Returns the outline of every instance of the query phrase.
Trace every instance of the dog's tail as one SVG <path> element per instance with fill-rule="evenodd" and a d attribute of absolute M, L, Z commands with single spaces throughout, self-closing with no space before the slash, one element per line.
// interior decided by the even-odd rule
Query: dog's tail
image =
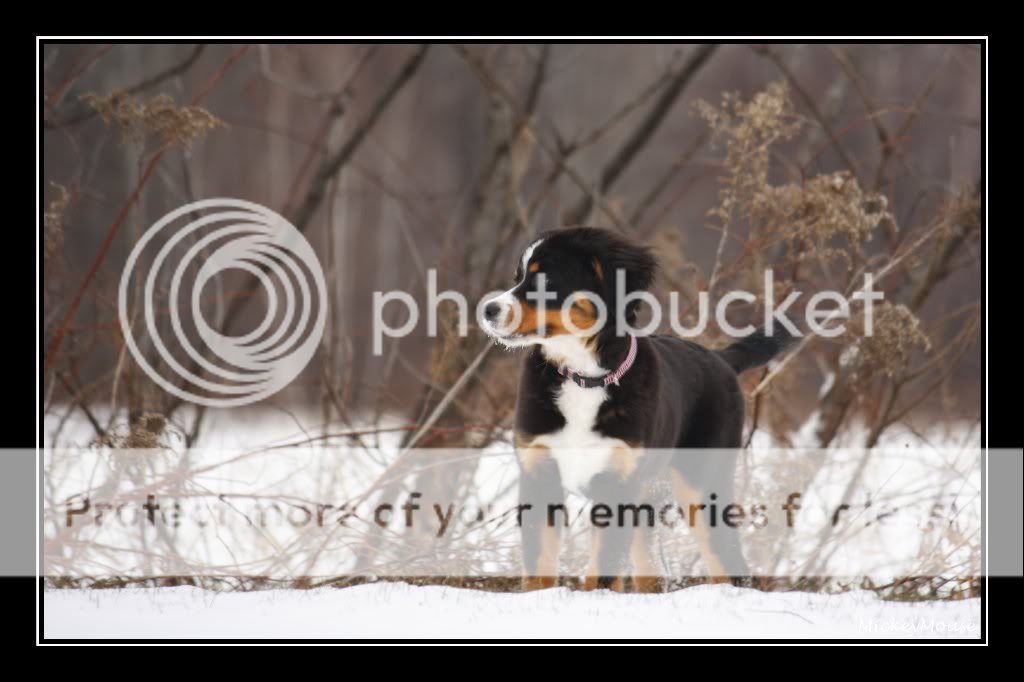
<path fill-rule="evenodd" d="M 772 335 L 768 335 L 764 328 L 760 328 L 746 337 L 717 352 L 737 374 L 764 365 L 792 345 L 797 338 L 782 325 L 775 323 Z"/>

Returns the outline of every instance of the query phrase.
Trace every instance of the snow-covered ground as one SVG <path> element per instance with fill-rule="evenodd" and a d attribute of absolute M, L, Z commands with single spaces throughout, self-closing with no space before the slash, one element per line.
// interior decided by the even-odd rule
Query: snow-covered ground
<path fill-rule="evenodd" d="M 723 586 L 696 587 L 669 594 L 649 595 L 575 592 L 562 589 L 525 594 L 508 594 L 387 583 L 340 589 L 216 592 L 192 588 L 100 590 L 48 590 L 44 597 L 44 633 L 47 638 L 259 638 L 446 638 L 679 638 L 980 637 L 980 601 L 884 602 L 868 591 L 841 594 L 769 593 Z M 350 558 L 344 549 L 360 538 L 361 526 L 354 522 L 351 538 L 329 523 L 327 536 L 280 522 L 275 526 L 250 527 L 249 499 L 339 503 L 359 497 L 398 455 L 400 432 L 386 433 L 368 449 L 303 444 L 320 431 L 313 415 L 266 411 L 209 414 L 205 440 L 189 456 L 190 476 L 172 477 L 182 461 L 180 439 L 172 438 L 168 451 L 145 460 L 146 467 L 113 458 L 103 448 L 47 453 L 45 537 L 72 554 L 54 568 L 54 575 L 107 574 L 126 561 L 124 574 L 200 574 L 208 566 L 223 574 L 236 564 L 243 575 L 343 575 Z M 750 499 L 773 502 L 777 513 L 789 490 L 804 491 L 800 522 L 777 543 L 770 531 L 782 522 L 748 535 L 748 557 L 764 575 L 805 575 L 806 559 L 824 538 L 810 513 L 819 507 L 830 511 L 844 495 L 854 503 L 853 510 L 830 537 L 821 575 L 872 575 L 878 584 L 890 575 L 971 575 L 980 561 L 980 459 L 975 426 L 915 433 L 894 430 L 876 451 L 856 491 L 846 490 L 857 452 L 833 448 L 825 465 L 806 481 L 793 453 L 777 452 L 761 433 L 751 449 Z M 99 524 L 75 526 L 75 534 L 64 537 L 65 501 L 85 492 L 97 503 L 165 478 L 170 483 L 156 491 L 203 510 L 230 493 L 232 504 L 216 506 L 210 542 L 191 525 L 175 526 L 173 561 L 189 560 L 187 567 L 155 561 L 159 542 L 144 545 L 142 554 L 131 544 L 158 537 L 118 527 L 107 512 L 101 537 Z M 493 504 L 515 493 L 516 466 L 509 447 L 496 445 L 483 451 L 474 477 L 472 502 Z M 697 554 L 689 533 L 662 533 L 667 575 L 700 575 L 701 564 L 680 562 Z M 58 442 L 84 446 L 91 438 L 88 423 L 72 418 L 63 424 Z M 489 555 L 486 570 L 518 574 L 519 562 L 512 550 Z M 583 546 L 562 550 L 565 575 L 580 575 L 588 553 Z M 515 547 L 516 539 L 490 531 L 495 548 Z M 796 438 L 796 444 L 811 443 L 812 419 Z M 415 566 L 401 562 L 394 575 L 417 575 Z M 85 552 L 89 538 L 103 551 L 95 556 Z M 131 562 L 139 556 L 155 558 L 140 569 Z M 311 564 L 307 546 L 327 565 Z M 47 442 L 59 423 L 49 419 Z M 935 517 L 936 510 L 949 508 L 949 518 Z"/>
<path fill-rule="evenodd" d="M 44 596 L 44 633 L 47 638 L 632 638 L 648 639 L 661 638 L 980 638 L 980 600 L 913 603 L 885 602 L 868 591 L 829 595 L 806 593 L 768 593 L 728 586 L 699 586 L 668 594 L 647 595 L 573 591 L 558 589 L 521 594 L 495 593 L 441 587 L 386 583 L 341 589 L 325 588 L 309 591 L 213 592 L 191 587 L 102 590 L 48 590 Z"/>
<path fill-rule="evenodd" d="M 363 447 L 309 441 L 320 431 L 314 415 L 243 409 L 236 414 L 211 413 L 207 444 L 188 450 L 171 434 L 165 451 L 114 452 L 104 447 L 55 448 L 44 453 L 44 537 L 53 550 L 47 554 L 46 574 L 63 576 L 236 574 L 290 580 L 300 576 L 339 576 L 355 569 L 360 551 L 385 522 L 390 536 L 371 571 L 379 576 L 520 574 L 516 519 L 518 467 L 510 443 L 494 442 L 480 449 L 405 452 L 404 492 L 381 500 L 382 481 L 392 482 L 388 470 L 399 456 L 401 431 L 390 431 Z M 744 456 L 738 504 L 747 515 L 741 529 L 748 560 L 756 574 L 789 577 L 808 575 L 869 576 L 879 585 L 904 575 L 975 576 L 980 572 L 981 451 L 971 444 L 977 431 L 964 425 L 950 431 L 915 434 L 897 429 L 867 457 L 862 448 L 779 448 L 762 437 Z M 672 519 L 657 533 L 662 575 L 677 577 L 704 575 L 693 534 Z M 588 560 L 587 529 L 578 522 L 568 534 L 561 558 L 563 574 L 581 576 Z M 423 472 L 431 472 L 431 500 L 420 499 L 415 517 L 381 508 L 412 503 Z M 571 517 L 580 522 L 586 499 L 568 496 Z M 64 425 L 66 438 L 82 426 L 71 420 Z M 72 443 L 88 444 L 87 432 L 73 437 Z M 425 548 L 424 537 L 438 537 L 439 543 Z M 411 522 L 428 533 L 406 532 Z M 797 493 L 799 511 L 791 509 L 792 494 Z M 441 480 L 455 487 L 439 490 Z M 150 498 L 158 513 L 151 519 Z M 335 424 L 328 431 L 348 430 Z M 473 483 L 466 484 L 466 465 Z"/>

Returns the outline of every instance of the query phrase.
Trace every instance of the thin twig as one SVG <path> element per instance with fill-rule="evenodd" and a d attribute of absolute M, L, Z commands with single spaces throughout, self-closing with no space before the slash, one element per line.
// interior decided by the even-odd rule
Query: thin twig
<path fill-rule="evenodd" d="M 772 380 L 786 368 L 792 359 L 801 353 L 816 335 L 813 330 L 808 330 L 795 349 L 787 355 L 764 377 L 750 395 L 756 397 L 765 390 Z M 881 269 L 873 274 L 873 282 L 877 284 L 908 256 L 929 240 L 944 226 L 940 223 L 927 231 L 913 244 L 901 254 L 893 258 Z M 823 320 L 819 324 L 824 327 L 842 312 L 842 307 L 837 307 Z M 851 278 L 851 282 L 856 279 Z"/>
<path fill-rule="evenodd" d="M 804 89 L 792 71 L 777 52 L 767 45 L 753 47 L 754 52 L 767 58 L 773 62 L 804 102 L 808 109 L 827 135 L 833 147 L 849 171 L 856 175 L 857 171 L 857 165 L 849 155 L 836 134 L 827 118 L 819 108 L 814 97 Z"/>
<path fill-rule="evenodd" d="M 605 195 L 615 182 L 629 166 L 643 148 L 647 145 L 686 87 L 700 69 L 718 48 L 718 44 L 706 44 L 698 47 L 674 76 L 646 116 L 623 143 L 601 171 L 600 180 L 596 194 Z M 587 192 L 568 214 L 567 224 L 579 223 L 590 212 L 593 200 L 592 193 Z"/>
<path fill-rule="evenodd" d="M 207 46 L 200 42 L 184 60 L 133 85 L 118 91 L 128 95 L 133 95 L 147 90 L 169 79 L 187 72 L 199 58 Z M 45 121 L 43 125 L 47 128 L 55 128 L 79 124 L 92 118 L 97 114 L 97 110 L 91 107 L 83 107 L 81 111 L 70 115 L 66 119 L 58 121 Z"/>

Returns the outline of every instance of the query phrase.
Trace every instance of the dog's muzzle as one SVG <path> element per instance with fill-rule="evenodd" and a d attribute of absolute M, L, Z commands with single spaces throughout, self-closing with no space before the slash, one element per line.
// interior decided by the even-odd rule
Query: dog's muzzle
<path fill-rule="evenodd" d="M 497 339 L 509 336 L 513 331 L 507 328 L 507 324 L 512 312 L 512 308 L 516 303 L 513 296 L 509 293 L 505 293 L 486 302 L 483 309 L 482 319 L 484 332 Z"/>

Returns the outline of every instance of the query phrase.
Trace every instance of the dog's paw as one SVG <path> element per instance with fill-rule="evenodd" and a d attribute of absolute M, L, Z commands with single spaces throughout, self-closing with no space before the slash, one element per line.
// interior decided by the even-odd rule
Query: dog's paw
<path fill-rule="evenodd" d="M 554 576 L 527 576 L 522 578 L 521 588 L 523 592 L 556 587 L 557 581 Z"/>

